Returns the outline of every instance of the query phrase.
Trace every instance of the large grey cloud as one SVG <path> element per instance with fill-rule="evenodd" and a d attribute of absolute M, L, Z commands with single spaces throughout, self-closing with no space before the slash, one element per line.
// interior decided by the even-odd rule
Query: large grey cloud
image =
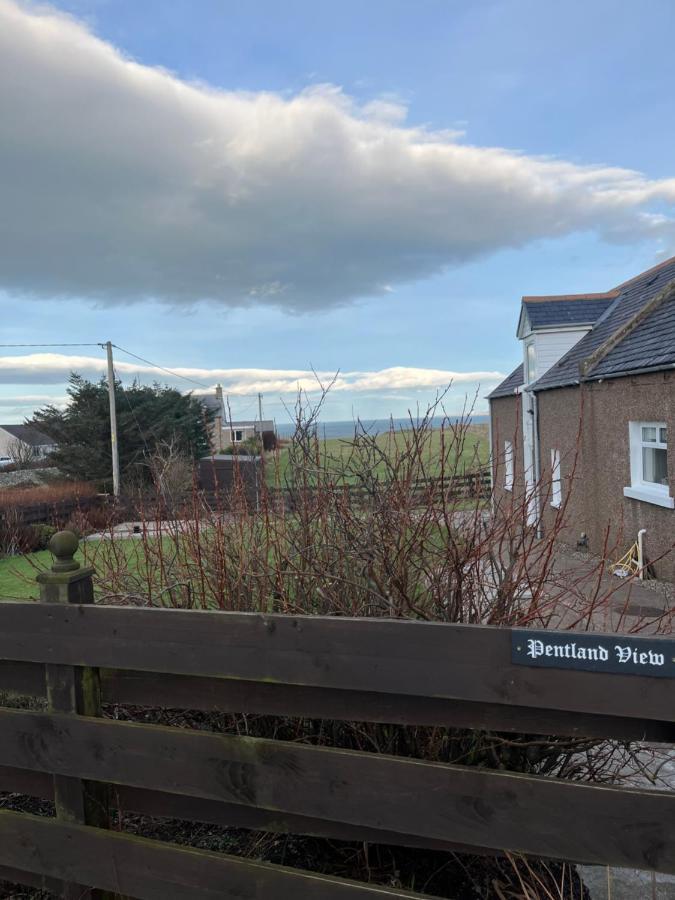
<path fill-rule="evenodd" d="M 296 310 L 324 307 L 439 272 L 450 265 L 502 248 L 588 228 L 614 240 L 670 232 L 672 222 L 662 213 L 675 201 L 675 180 L 651 180 L 635 172 L 529 157 L 502 149 L 469 147 L 450 134 L 406 127 L 398 107 L 377 102 L 360 109 L 335 88 L 316 88 L 294 97 L 226 92 L 186 83 L 164 71 L 137 64 L 60 13 L 0 0 L 0 289 L 39 296 L 82 296 L 105 302 L 130 302 L 150 297 L 181 305 L 205 298 L 229 304 L 275 303 Z"/>

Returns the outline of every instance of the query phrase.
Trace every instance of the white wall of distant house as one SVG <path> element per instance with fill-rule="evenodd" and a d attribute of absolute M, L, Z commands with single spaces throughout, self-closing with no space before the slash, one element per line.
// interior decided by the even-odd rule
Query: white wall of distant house
<path fill-rule="evenodd" d="M 15 436 L 0 427 L 0 466 L 4 466 L 11 463 L 11 449 L 18 439 Z M 38 445 L 33 449 L 37 458 L 44 458 L 56 449 L 56 444 L 51 445 Z"/>

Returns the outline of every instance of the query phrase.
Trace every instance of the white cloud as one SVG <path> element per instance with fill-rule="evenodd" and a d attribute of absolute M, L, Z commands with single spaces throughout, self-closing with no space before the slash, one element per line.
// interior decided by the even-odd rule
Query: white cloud
<path fill-rule="evenodd" d="M 259 392 L 269 395 L 294 395 L 299 390 L 314 392 L 319 389 L 319 382 L 327 385 L 333 381 L 332 393 L 349 392 L 361 394 L 370 391 L 384 392 L 406 390 L 426 390 L 446 387 L 449 383 L 460 385 L 492 384 L 503 379 L 504 374 L 493 371 L 459 372 L 411 367 L 394 367 L 375 371 L 340 372 L 321 371 L 247 368 L 231 369 L 166 366 L 178 375 L 209 385 L 222 384 L 225 392 L 232 396 L 248 396 Z M 106 371 L 106 360 L 92 356 L 74 356 L 50 353 L 0 357 L 0 384 L 63 384 L 73 370 L 87 377 L 98 377 Z M 119 377 L 127 381 L 139 376 L 145 382 L 157 380 L 186 387 L 186 383 L 150 366 L 115 360 L 115 369 Z"/>
<path fill-rule="evenodd" d="M 297 310 L 322 308 L 442 271 L 445 267 L 503 248 L 589 228 L 611 240 L 633 240 L 644 235 L 672 238 L 672 220 L 667 211 L 675 199 L 675 179 L 650 180 L 638 172 L 527 156 L 503 149 L 466 146 L 452 133 L 406 127 L 402 103 L 384 98 L 359 107 L 334 86 L 317 87 L 290 98 L 270 93 L 234 93 L 183 82 L 166 71 L 137 64 L 87 31 L 84 25 L 48 9 L 0 0 L 0 192 L 0 288 L 25 296 L 83 296 L 99 302 L 131 302 L 150 297 L 183 306 L 205 298 L 225 304 L 273 304 Z"/>
<path fill-rule="evenodd" d="M 52 404 L 59 406 L 65 405 L 68 399 L 66 395 L 58 396 L 43 394 L 0 396 L 0 408 L 34 408 L 41 405 Z"/>

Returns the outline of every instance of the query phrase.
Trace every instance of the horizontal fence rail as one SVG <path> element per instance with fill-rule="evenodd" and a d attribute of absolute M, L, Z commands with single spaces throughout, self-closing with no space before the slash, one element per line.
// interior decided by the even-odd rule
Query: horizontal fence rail
<path fill-rule="evenodd" d="M 37 662 L 236 679 L 276 684 L 483 703 L 671 723 L 675 720 L 672 680 L 638 675 L 618 676 L 610 673 L 531 668 L 511 662 L 511 631 L 505 628 L 398 620 L 301 616 L 54 604 L 14 603 L 0 605 L 0 658 L 23 662 Z"/>
<path fill-rule="evenodd" d="M 297 900 L 302 897 L 320 900 L 394 900 L 398 898 L 420 898 L 419 894 L 349 881 L 213 852 L 177 846 L 121 833 L 83 826 L 60 824 L 48 819 L 0 810 L 0 867 L 9 860 L 8 866 L 20 865 L 21 870 L 10 869 L 8 874 L 23 877 L 24 872 L 65 880 L 76 874 L 83 883 L 120 895 L 155 900 L 219 900 L 249 898 L 253 900 Z M 36 887 L 43 886 L 40 877 L 31 881 Z"/>
<path fill-rule="evenodd" d="M 481 847 L 497 847 L 542 857 L 655 869 L 675 873 L 675 805 L 672 795 L 659 791 L 618 788 L 338 749 L 61 714 L 0 710 L 0 764 L 102 782 L 161 790 L 168 784 L 172 793 L 388 831 L 413 833 L 422 839 L 455 841 Z M 619 836 L 613 833 L 615 822 L 630 822 L 630 827 Z M 556 818 L 555 830 L 541 828 L 554 810 Z"/>
<path fill-rule="evenodd" d="M 0 789 L 57 802 L 62 794 L 111 785 L 111 809 L 259 830 L 441 850 L 492 853 L 508 851 L 546 858 L 643 868 L 675 873 L 675 798 L 672 792 L 623 788 L 329 747 L 100 718 L 100 706 L 81 707 L 67 685 L 95 685 L 95 695 L 108 704 L 479 729 L 530 734 L 675 742 L 675 708 L 672 678 L 524 666 L 513 662 L 510 629 L 413 621 L 151 609 L 43 602 L 0 604 L 0 691 L 44 699 L 48 711 L 3 708 L 0 695 Z M 142 897 L 295 897 L 338 898 L 423 896 L 147 840 L 68 819 L 45 819 L 0 810 L 0 876 L 67 889 L 63 896 L 79 896 L 80 886 Z"/>
<path fill-rule="evenodd" d="M 643 718 L 579 712 L 575 698 L 570 698 L 567 710 L 521 706 L 509 703 L 488 703 L 423 696 L 415 696 L 275 683 L 238 679 L 162 674 L 161 678 L 154 672 L 101 669 L 101 696 L 105 703 L 232 713 L 243 713 L 393 724 L 449 727 L 562 736 L 660 742 L 675 742 L 675 722 Z M 46 698 L 43 664 L 27 662 L 0 661 L 0 685 L 16 694 Z"/>
<path fill-rule="evenodd" d="M 500 852 L 497 848 L 484 849 L 445 840 L 436 841 L 411 834 L 387 831 L 380 828 L 359 827 L 354 825 L 286 813 L 281 817 L 277 811 L 219 801 L 215 801 L 125 785 L 117 785 L 111 793 L 111 805 L 123 814 L 131 813 L 191 821 L 229 827 L 244 828 L 275 833 L 294 834 L 346 841 L 385 844 L 452 852 L 486 853 L 493 855 Z M 55 799 L 51 776 L 45 773 L 0 765 L 0 791 L 13 792 L 49 801 Z"/>

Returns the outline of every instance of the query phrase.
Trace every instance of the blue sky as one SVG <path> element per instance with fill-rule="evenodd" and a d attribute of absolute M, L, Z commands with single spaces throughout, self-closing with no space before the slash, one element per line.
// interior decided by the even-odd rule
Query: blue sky
<path fill-rule="evenodd" d="M 230 390 L 233 414 L 250 414 L 255 390 L 263 390 L 266 414 L 282 418 L 294 384 L 310 369 L 346 372 L 326 407 L 326 419 L 401 414 L 432 397 L 449 373 L 458 375 L 447 402 L 451 412 L 461 408 L 465 392 L 483 394 L 518 361 L 515 328 L 521 294 L 606 290 L 675 251 L 672 90 L 675 7 L 671 2 L 435 2 L 321 2 L 72 0 L 51 5 L 73 17 L 74 22 L 24 3 L 0 0 L 6 44 L 0 82 L 0 112 L 9 124 L 0 137 L 0 185 L 12 213 L 0 228 L 1 343 L 113 342 L 207 384 L 222 380 Z M 45 350 L 1 349 L 0 421 L 18 421 L 45 397 L 63 397 L 68 361 L 24 358 Z M 53 350 L 54 354 L 102 355 L 97 348 Z M 171 73 L 154 79 L 152 66 Z"/>

